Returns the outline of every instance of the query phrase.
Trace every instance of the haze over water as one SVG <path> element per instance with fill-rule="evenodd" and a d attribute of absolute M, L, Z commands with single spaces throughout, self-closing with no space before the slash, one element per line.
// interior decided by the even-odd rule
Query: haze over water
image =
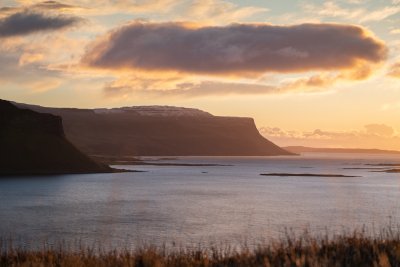
<path fill-rule="evenodd" d="M 365 227 L 378 232 L 381 228 L 400 221 L 400 175 L 380 172 L 371 172 L 367 164 L 400 163 L 400 156 L 390 155 L 343 154 L 327 154 L 309 153 L 302 156 L 281 157 L 189 157 L 174 159 L 165 159 L 156 162 L 224 164 L 233 166 L 127 166 L 123 167 L 147 172 L 127 173 L 48 176 L 44 177 L 0 178 L 0 236 L 12 238 L 33 246 L 41 245 L 43 241 L 56 242 L 64 241 L 73 242 L 80 240 L 87 244 L 113 245 L 116 249 L 142 243 L 159 245 L 169 243 L 186 246 L 200 244 L 221 243 L 238 244 L 244 241 L 257 242 L 282 236 L 287 228 L 301 234 L 307 228 L 313 233 L 339 233 Z M 362 177 L 276 177 L 260 176 L 260 173 L 308 173 L 353 175 Z"/>

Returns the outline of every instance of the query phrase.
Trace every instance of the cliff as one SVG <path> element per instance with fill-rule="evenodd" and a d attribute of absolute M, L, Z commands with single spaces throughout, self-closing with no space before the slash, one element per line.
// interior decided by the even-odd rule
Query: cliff
<path fill-rule="evenodd" d="M 194 109 L 160 106 L 138 107 L 130 107 L 111 109 L 81 109 L 47 108 L 36 106 L 24 106 L 35 110 L 54 114 L 62 117 L 67 138 L 81 150 L 90 155 L 121 156 L 258 156 L 287 155 L 291 154 L 261 136 L 256 127 L 253 119 L 249 118 L 225 117 L 214 116 L 206 112 Z"/>
<path fill-rule="evenodd" d="M 73 173 L 85 173 L 108 172 L 113 170 L 103 164 L 99 164 L 83 154 L 76 148 L 65 138 L 62 123 L 61 117 L 48 114 L 44 114 L 25 109 L 21 109 L 7 101 L 0 100 L 0 175 L 60 174 Z"/>

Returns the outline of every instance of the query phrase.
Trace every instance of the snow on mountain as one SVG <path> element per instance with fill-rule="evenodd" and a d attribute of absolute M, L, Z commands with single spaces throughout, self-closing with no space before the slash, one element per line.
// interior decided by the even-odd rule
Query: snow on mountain
<path fill-rule="evenodd" d="M 174 117 L 188 116 L 197 117 L 212 116 L 212 114 L 198 109 L 168 106 L 135 106 L 131 107 L 114 108 L 108 109 L 104 108 L 100 109 L 95 109 L 94 112 L 98 114 L 103 114 L 122 113 L 127 112 L 134 113 L 138 115 L 147 116 L 176 116 Z"/>

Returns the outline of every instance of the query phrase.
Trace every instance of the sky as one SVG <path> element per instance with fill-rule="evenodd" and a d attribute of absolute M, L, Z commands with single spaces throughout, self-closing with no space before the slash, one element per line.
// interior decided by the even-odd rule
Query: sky
<path fill-rule="evenodd" d="M 68 0 L 62 1 L 2 0 L 0 4 L 0 98 L 20 102 L 55 107 L 70 107 L 89 108 L 143 105 L 167 105 L 199 108 L 215 115 L 253 117 L 262 134 L 279 145 L 300 145 L 318 147 L 344 147 L 400 149 L 400 0 L 342 0 L 332 1 L 310 0 L 184 0 L 180 1 L 166 0 Z"/>

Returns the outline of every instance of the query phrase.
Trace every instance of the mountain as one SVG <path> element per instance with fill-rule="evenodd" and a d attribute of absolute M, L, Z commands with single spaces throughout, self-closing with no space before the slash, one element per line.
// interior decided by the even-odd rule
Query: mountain
<path fill-rule="evenodd" d="M 369 149 L 346 148 L 316 148 L 300 146 L 289 146 L 283 148 L 291 152 L 300 154 L 301 153 L 310 152 L 331 153 L 356 153 L 375 154 L 400 154 L 400 151 L 391 150 Z"/>
<path fill-rule="evenodd" d="M 81 150 L 87 154 L 95 156 L 202 156 L 256 156 L 289 155 L 293 154 L 279 147 L 261 136 L 256 127 L 253 119 L 247 118 L 214 116 L 201 110 L 185 108 L 164 106 L 145 106 L 108 109 L 85 109 L 55 108 L 18 104 L 19 106 L 42 112 L 50 113 L 62 117 L 67 138 Z"/>
<path fill-rule="evenodd" d="M 112 169 L 102 164 L 96 162 L 87 157 L 71 144 L 65 137 L 63 129 L 61 117 L 49 114 L 44 114 L 25 109 L 20 109 L 8 101 L 0 100 L 0 175 L 51 174 L 84 173 L 111 172 Z"/>
<path fill-rule="evenodd" d="M 107 109 L 106 108 L 98 109 L 94 109 L 94 112 L 98 114 L 122 113 L 128 112 L 132 114 L 147 116 L 176 117 L 208 117 L 213 116 L 209 113 L 198 109 L 190 108 L 179 107 L 165 106 L 136 106 L 132 107 L 127 107 Z"/>

